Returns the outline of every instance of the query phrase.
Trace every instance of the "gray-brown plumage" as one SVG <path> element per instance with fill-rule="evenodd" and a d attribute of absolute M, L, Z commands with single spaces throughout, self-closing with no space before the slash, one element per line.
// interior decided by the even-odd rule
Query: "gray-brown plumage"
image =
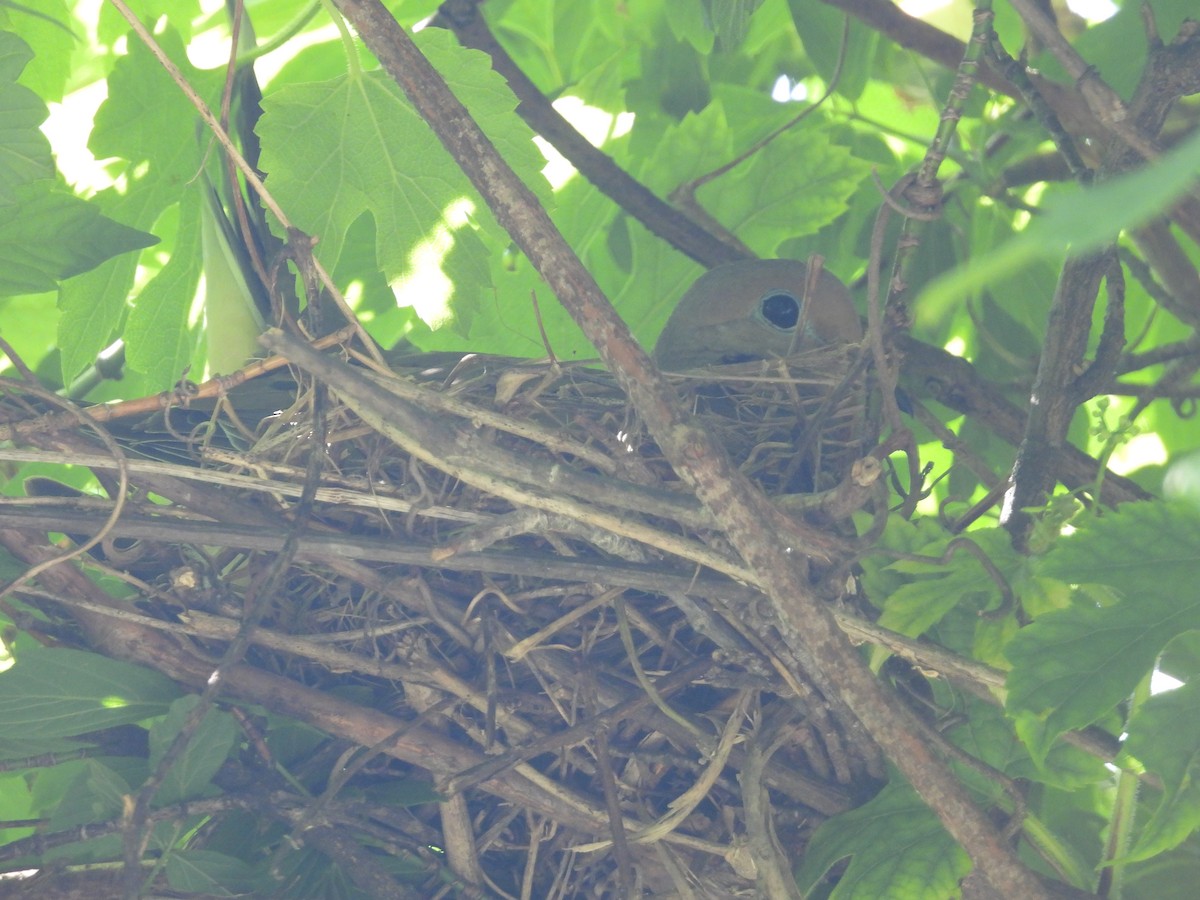
<path fill-rule="evenodd" d="M 720 266 L 700 277 L 682 297 L 658 339 L 653 355 L 662 369 L 680 371 L 709 365 L 781 357 L 827 345 L 858 342 L 862 336 L 860 321 L 847 288 L 835 277 L 822 270 L 811 288 L 807 287 L 808 266 L 795 260 L 748 260 Z"/>
<path fill-rule="evenodd" d="M 659 338 L 653 355 L 665 371 L 685 373 L 678 381 L 692 409 L 725 446 L 736 463 L 769 493 L 792 493 L 833 487 L 862 453 L 863 419 L 861 380 L 843 385 L 862 336 L 862 327 L 848 290 L 838 279 L 823 270 L 810 282 L 807 264 L 790 260 L 752 260 L 720 266 L 700 277 L 681 298 Z"/>

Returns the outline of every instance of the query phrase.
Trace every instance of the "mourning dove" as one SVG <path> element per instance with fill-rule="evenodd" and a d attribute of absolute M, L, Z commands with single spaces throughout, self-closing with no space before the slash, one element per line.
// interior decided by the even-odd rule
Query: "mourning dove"
<path fill-rule="evenodd" d="M 720 266 L 697 279 L 680 300 L 659 337 L 654 352 L 656 363 L 667 372 L 683 372 L 713 366 L 723 367 L 679 382 L 688 402 L 742 469 L 770 493 L 805 492 L 835 485 L 851 463 L 861 455 L 862 429 L 860 382 L 841 385 L 850 357 L 840 354 L 800 362 L 795 354 L 861 342 L 863 330 L 848 290 L 839 280 L 822 269 L 810 286 L 808 265 L 794 260 L 748 260 Z M 769 376 L 756 361 L 790 357 L 790 364 Z M 826 402 L 837 388 L 840 392 L 835 401 Z"/>
<path fill-rule="evenodd" d="M 696 280 L 680 300 L 659 337 L 653 354 L 657 364 L 666 371 L 679 371 L 711 365 L 777 357 L 830 344 L 859 342 L 862 337 L 861 325 L 848 290 L 839 280 L 822 269 L 813 288 L 806 290 L 808 265 L 794 260 L 746 260 L 718 266 Z"/>
<path fill-rule="evenodd" d="M 709 365 L 779 357 L 823 346 L 861 341 L 861 325 L 846 286 L 827 272 L 821 271 L 811 291 L 806 291 L 807 264 L 792 260 L 747 260 L 719 266 L 698 278 L 681 298 L 660 336 L 653 355 L 664 370 L 683 371 Z M 287 372 L 252 380 L 232 391 L 229 400 L 249 427 L 275 410 L 287 408 L 295 398 L 295 385 Z M 397 365 L 402 369 L 417 368 L 426 373 L 419 380 L 437 380 L 456 368 L 461 354 L 423 354 L 399 347 Z M 213 402 L 200 401 L 188 409 L 172 409 L 173 432 L 186 434 L 209 417 Z M 160 424 L 142 422 L 127 430 L 152 434 L 162 429 Z M 139 449 L 157 455 L 149 445 Z"/>

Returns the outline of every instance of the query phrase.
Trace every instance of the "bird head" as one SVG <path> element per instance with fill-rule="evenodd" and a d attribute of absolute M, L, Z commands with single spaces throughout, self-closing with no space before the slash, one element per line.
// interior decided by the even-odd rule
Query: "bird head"
<path fill-rule="evenodd" d="M 808 286 L 808 266 L 795 260 L 745 260 L 716 267 L 696 280 L 679 301 L 655 345 L 654 357 L 661 369 L 679 371 L 710 365 L 776 357 L 832 344 L 857 342 L 862 338 L 861 324 L 847 288 L 838 279 L 822 269 L 813 286 Z"/>

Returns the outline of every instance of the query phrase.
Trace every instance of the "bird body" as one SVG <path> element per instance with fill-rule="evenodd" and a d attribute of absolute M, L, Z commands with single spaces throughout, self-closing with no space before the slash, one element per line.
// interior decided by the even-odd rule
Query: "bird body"
<path fill-rule="evenodd" d="M 853 461 L 861 456 L 864 425 L 861 379 L 849 379 L 855 353 L 851 346 L 862 340 L 862 327 L 847 287 L 823 269 L 812 277 L 807 264 L 792 260 L 750 260 L 719 266 L 697 279 L 680 300 L 657 341 L 653 355 L 661 369 L 685 374 L 679 384 L 691 409 L 720 440 L 740 468 L 770 494 L 804 492 L 829 488 L 841 481 Z"/>
<path fill-rule="evenodd" d="M 847 288 L 838 279 L 822 269 L 809 285 L 809 268 L 805 263 L 793 260 L 747 260 L 716 267 L 696 280 L 679 302 L 658 339 L 653 356 L 663 370 L 680 371 L 710 365 L 780 357 L 831 344 L 860 342 L 862 335 L 861 324 Z"/>

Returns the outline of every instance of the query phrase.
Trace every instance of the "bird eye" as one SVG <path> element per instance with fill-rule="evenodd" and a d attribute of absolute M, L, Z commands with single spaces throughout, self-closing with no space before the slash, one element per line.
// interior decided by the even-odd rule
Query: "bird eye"
<path fill-rule="evenodd" d="M 760 302 L 759 309 L 762 317 L 769 324 L 776 328 L 783 330 L 790 330 L 795 328 L 799 318 L 800 308 L 799 303 L 791 294 L 781 293 L 773 293 L 764 297 Z"/>

